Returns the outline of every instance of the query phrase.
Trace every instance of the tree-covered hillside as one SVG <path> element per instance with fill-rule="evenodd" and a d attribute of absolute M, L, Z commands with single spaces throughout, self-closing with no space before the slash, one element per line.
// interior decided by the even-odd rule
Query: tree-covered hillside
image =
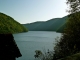
<path fill-rule="evenodd" d="M 66 17 L 60 18 L 50 19 L 50 20 L 43 22 L 36 22 L 28 24 L 22 24 L 26 27 L 31 31 L 52 31 L 63 32 L 64 28 L 65 28 L 67 16 L 64 16 Z"/>
<path fill-rule="evenodd" d="M 40 22 L 34 22 L 34 23 L 30 23 L 30 24 L 23 24 L 25 27 L 28 28 L 30 31 L 35 31 L 35 28 L 36 30 L 39 30 L 41 28 L 39 27 L 39 25 L 42 25 L 44 22 L 42 22 L 40 21 Z M 38 27 L 40 28 L 38 29 Z M 37 29 L 36 28 L 37 28 Z"/>
<path fill-rule="evenodd" d="M 14 33 L 23 32 L 27 32 L 28 31 L 27 28 L 26 28 L 22 25 L 16 21 L 11 17 L 5 14 L 0 12 L 0 34 L 7 33 Z"/>

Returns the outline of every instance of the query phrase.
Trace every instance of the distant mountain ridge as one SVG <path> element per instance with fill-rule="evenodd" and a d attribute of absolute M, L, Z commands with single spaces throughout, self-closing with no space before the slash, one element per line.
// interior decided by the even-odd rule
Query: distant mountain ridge
<path fill-rule="evenodd" d="M 45 21 L 41 22 L 43 21 L 39 22 L 35 22 L 27 24 L 22 24 L 30 30 L 28 31 L 52 31 L 63 32 L 64 29 L 66 24 L 67 16 L 64 17 L 60 18 L 58 18 L 50 19 L 50 20 L 43 22 Z"/>

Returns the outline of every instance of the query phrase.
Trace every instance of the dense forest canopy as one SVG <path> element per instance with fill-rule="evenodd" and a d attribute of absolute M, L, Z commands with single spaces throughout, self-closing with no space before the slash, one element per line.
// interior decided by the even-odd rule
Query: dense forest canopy
<path fill-rule="evenodd" d="M 26 28 L 18 22 L 16 21 L 11 17 L 5 14 L 0 12 L 0 34 L 11 33 L 26 32 L 29 30 Z"/>

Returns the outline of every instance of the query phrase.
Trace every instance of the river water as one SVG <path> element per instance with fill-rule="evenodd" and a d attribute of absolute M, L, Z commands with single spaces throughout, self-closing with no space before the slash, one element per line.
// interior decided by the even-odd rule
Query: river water
<path fill-rule="evenodd" d="M 16 59 L 17 60 L 35 60 L 34 56 L 35 54 L 35 50 L 39 50 L 44 51 L 45 49 L 45 51 L 49 49 L 49 50 L 53 50 L 53 48 L 55 45 L 55 39 L 56 37 L 60 37 L 62 35 L 59 33 L 54 32 L 42 31 L 28 31 L 30 32 L 23 33 L 13 34 L 15 40 L 19 48 L 22 55 L 23 56 Z"/>

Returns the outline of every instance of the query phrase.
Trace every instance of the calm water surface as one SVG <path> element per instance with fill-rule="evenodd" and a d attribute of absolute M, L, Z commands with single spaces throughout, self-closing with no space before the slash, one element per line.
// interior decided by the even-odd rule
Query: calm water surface
<path fill-rule="evenodd" d="M 35 60 L 34 56 L 35 54 L 35 50 L 39 50 L 43 51 L 49 49 L 49 50 L 53 50 L 54 45 L 55 41 L 55 39 L 58 35 L 60 38 L 61 34 L 59 33 L 54 32 L 40 31 L 30 31 L 26 33 L 24 33 L 14 34 L 14 38 L 19 48 L 22 55 L 22 57 L 15 59 L 18 60 Z"/>

